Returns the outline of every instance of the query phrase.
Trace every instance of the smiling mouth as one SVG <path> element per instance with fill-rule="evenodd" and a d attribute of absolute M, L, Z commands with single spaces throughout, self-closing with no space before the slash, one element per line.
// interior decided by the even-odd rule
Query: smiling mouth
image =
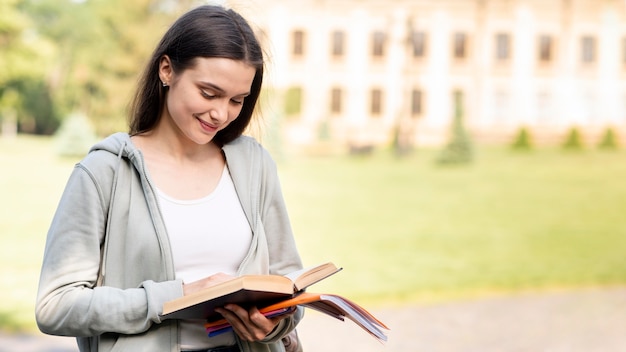
<path fill-rule="evenodd" d="M 201 126 L 205 128 L 205 129 L 216 130 L 217 130 L 217 126 L 211 124 L 207 122 L 196 116 L 196 119 L 200 122 Z"/>

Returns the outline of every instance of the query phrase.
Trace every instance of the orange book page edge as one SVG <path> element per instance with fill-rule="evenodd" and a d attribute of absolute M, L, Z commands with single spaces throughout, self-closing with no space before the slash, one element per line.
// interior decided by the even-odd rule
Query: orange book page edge
<path fill-rule="evenodd" d="M 316 294 L 304 292 L 295 297 L 290 299 L 285 300 L 269 306 L 259 309 L 262 314 L 266 314 L 270 312 L 285 308 L 291 307 L 316 301 L 320 299 L 321 294 Z M 226 319 L 221 319 L 216 321 L 205 323 L 205 328 L 208 328 L 227 323 Z"/>

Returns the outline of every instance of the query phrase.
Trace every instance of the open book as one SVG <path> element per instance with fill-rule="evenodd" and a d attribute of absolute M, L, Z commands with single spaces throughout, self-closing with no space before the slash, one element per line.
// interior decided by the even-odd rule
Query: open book
<path fill-rule="evenodd" d="M 355 303 L 343 297 L 337 295 L 302 292 L 294 297 L 260 309 L 261 313 L 268 317 L 274 316 L 291 312 L 298 305 L 312 309 L 343 321 L 347 317 L 371 335 L 381 341 L 387 341 L 387 336 L 383 330 L 388 330 L 387 326 L 362 307 Z M 230 324 L 224 319 L 207 322 L 205 326 L 208 336 L 214 336 L 232 330 Z"/>
<path fill-rule="evenodd" d="M 215 308 L 224 306 L 229 303 L 236 304 L 246 308 L 254 306 L 263 307 L 292 298 L 309 286 L 341 270 L 332 263 L 324 264 L 296 271 L 284 276 L 278 275 L 248 275 L 235 278 L 165 303 L 163 307 L 162 319 L 205 319 L 209 321 L 220 319 L 221 315 L 215 312 Z"/>

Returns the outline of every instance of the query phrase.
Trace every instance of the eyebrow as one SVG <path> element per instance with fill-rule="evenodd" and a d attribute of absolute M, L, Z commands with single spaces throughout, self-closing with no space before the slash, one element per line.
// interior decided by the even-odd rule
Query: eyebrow
<path fill-rule="evenodd" d="M 218 86 L 212 83 L 204 81 L 199 81 L 200 85 L 204 86 L 207 88 L 212 89 L 216 91 L 221 94 L 225 94 L 226 92 L 225 90 Z M 239 97 L 240 96 L 249 96 L 250 94 L 249 90 L 248 92 L 243 93 L 235 95 L 235 96 Z"/>

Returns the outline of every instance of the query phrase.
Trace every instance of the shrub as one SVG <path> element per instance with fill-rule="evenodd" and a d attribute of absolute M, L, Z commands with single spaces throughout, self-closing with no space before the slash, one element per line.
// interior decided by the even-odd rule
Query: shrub
<path fill-rule="evenodd" d="M 562 145 L 563 148 L 567 150 L 581 150 L 583 147 L 583 143 L 581 134 L 578 128 L 576 127 L 571 127 Z"/>
<path fill-rule="evenodd" d="M 63 122 L 61 126 L 55 135 L 58 154 L 65 157 L 80 157 L 85 156 L 89 149 L 97 140 L 97 138 L 92 125 L 86 116 L 80 113 L 74 113 L 67 117 Z"/>
<path fill-rule="evenodd" d="M 518 131 L 518 132 L 512 144 L 511 145 L 512 149 L 519 150 L 529 150 L 533 148 L 532 138 L 530 133 L 528 129 L 522 126 Z"/>
<path fill-rule="evenodd" d="M 599 149 L 610 150 L 614 150 L 618 148 L 619 147 L 616 133 L 613 128 L 609 127 L 605 130 L 605 131 L 603 136 L 598 145 Z"/>

